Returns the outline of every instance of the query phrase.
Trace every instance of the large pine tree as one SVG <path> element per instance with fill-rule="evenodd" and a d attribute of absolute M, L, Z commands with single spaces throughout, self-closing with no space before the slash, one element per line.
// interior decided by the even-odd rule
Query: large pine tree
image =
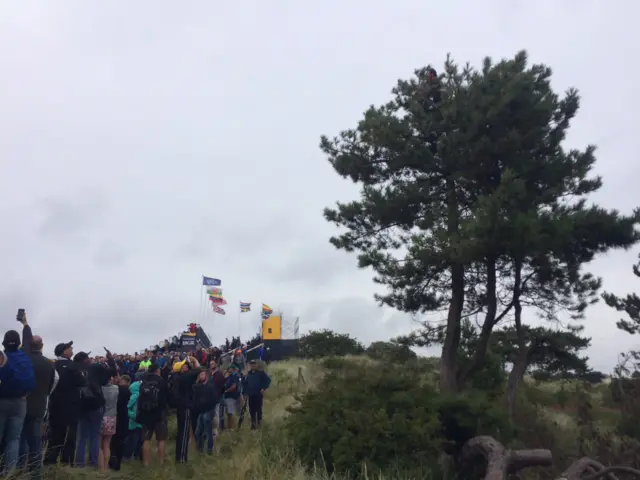
<path fill-rule="evenodd" d="M 526 333 L 522 321 L 522 308 L 533 307 L 548 319 L 557 319 L 559 311 L 570 311 L 577 319 L 594 299 L 600 280 L 582 272 L 581 267 L 598 253 L 616 247 L 629 247 L 639 239 L 634 229 L 639 216 L 625 216 L 586 203 L 586 196 L 601 187 L 601 179 L 590 175 L 595 159 L 593 145 L 581 151 L 563 149 L 562 143 L 580 102 L 576 90 L 568 90 L 563 98 L 552 92 L 550 69 L 543 65 L 527 66 L 527 55 L 522 51 L 513 58 L 494 64 L 487 58 L 481 70 L 461 69 L 448 59 L 441 77 L 430 67 L 417 70 L 409 81 L 399 80 L 391 101 L 380 107 L 371 107 L 355 129 L 345 131 L 332 140 L 322 137 L 321 146 L 337 173 L 362 185 L 361 199 L 325 210 L 325 218 L 347 230 L 330 240 L 337 248 L 359 252 L 359 267 L 373 267 L 377 282 L 387 287 L 387 294 L 376 296 L 380 302 L 407 312 L 447 311 L 440 375 L 441 390 L 456 391 L 482 366 L 494 325 L 510 317 L 521 334 L 521 348 L 526 349 Z M 473 313 L 482 317 L 477 349 L 471 362 L 463 367 L 458 362 L 462 318 Z"/>

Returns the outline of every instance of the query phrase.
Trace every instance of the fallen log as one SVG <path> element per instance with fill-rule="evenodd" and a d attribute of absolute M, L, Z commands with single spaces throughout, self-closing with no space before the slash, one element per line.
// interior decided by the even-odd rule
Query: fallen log
<path fill-rule="evenodd" d="M 506 480 L 508 475 L 528 467 L 541 466 L 550 466 L 552 463 L 552 455 L 550 451 L 546 449 L 537 449 L 515 450 L 506 449 L 501 443 L 492 437 L 488 436 L 478 436 L 468 440 L 463 447 L 458 459 L 459 464 L 463 470 L 474 463 L 474 460 L 481 456 L 486 460 L 486 467 L 485 480 Z"/>
<path fill-rule="evenodd" d="M 489 436 L 477 436 L 466 442 L 458 457 L 458 465 L 462 471 L 468 470 L 479 457 L 484 459 L 486 467 L 484 480 L 508 480 L 509 476 L 514 474 L 523 469 L 533 467 L 547 467 L 552 465 L 552 452 L 547 449 L 524 449 L 516 450 L 506 449 L 499 441 Z M 556 480 L 619 480 L 615 473 L 624 473 L 633 475 L 640 480 L 640 470 L 631 467 L 617 466 L 606 467 L 600 463 L 588 457 L 584 457 L 578 460 L 568 467 Z"/>

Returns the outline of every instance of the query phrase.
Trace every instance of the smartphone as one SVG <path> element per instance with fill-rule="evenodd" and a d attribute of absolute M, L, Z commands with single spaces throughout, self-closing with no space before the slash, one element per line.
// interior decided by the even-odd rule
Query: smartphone
<path fill-rule="evenodd" d="M 18 312 L 16 318 L 17 321 L 22 323 L 24 321 L 25 313 L 25 309 L 23 308 L 19 309 L 18 308 Z"/>

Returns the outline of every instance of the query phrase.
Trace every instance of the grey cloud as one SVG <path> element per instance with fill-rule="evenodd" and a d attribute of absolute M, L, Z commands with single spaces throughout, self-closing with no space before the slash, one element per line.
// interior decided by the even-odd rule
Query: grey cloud
<path fill-rule="evenodd" d="M 191 7 L 156 1 L 151 19 L 146 5 L 132 2 L 125 14 L 118 5 L 72 0 L 62 4 L 13 2 L 0 17 L 0 45 L 9 45 L 0 56 L 0 105 L 0 218 L 4 233 L 0 238 L 0 307 L 5 329 L 14 327 L 14 310 L 24 305 L 48 345 L 73 338 L 81 349 L 99 350 L 103 342 L 119 351 L 140 349 L 172 334 L 194 319 L 200 319 L 219 341 L 240 331 L 246 336 L 256 331 L 260 320 L 253 315 L 238 320 L 230 302 L 267 300 L 300 316 L 301 330 L 326 327 L 350 333 L 364 341 L 387 339 L 412 328 L 410 317 L 375 306 L 370 272 L 357 270 L 355 257 L 333 250 L 327 240 L 336 231 L 322 219 L 322 208 L 358 196 L 357 187 L 337 177 L 317 147 L 319 136 L 353 127 L 369 105 L 386 102 L 394 82 L 425 63 L 441 64 L 449 50 L 457 60 L 478 64 L 484 55 L 507 56 L 525 46 L 533 61 L 550 63 L 558 91 L 576 85 L 583 94 L 582 110 L 569 137 L 569 146 L 600 143 L 598 171 L 606 182 L 596 201 L 622 210 L 640 204 L 637 188 L 637 142 L 632 125 L 639 106 L 634 65 L 627 60 L 640 50 L 634 19 L 639 7 L 633 2 L 615 7 L 594 1 L 577 10 L 560 2 L 551 9 L 514 1 L 451 2 L 436 10 L 419 0 L 304 3 L 250 1 L 241 5 L 204 3 Z M 590 311 L 586 325 L 595 342 L 590 354 L 595 365 L 612 366 L 617 352 L 635 339 L 612 328 L 616 315 L 599 304 Z M 200 274 L 222 275 L 230 304 L 227 317 L 199 314 L 196 295 Z M 636 253 L 614 253 L 594 263 L 593 270 L 604 277 L 607 289 L 623 294 L 635 281 L 628 269 Z M 616 78 L 616 88 L 603 91 L 602 77 L 620 70 L 622 64 L 627 70 Z M 551 38 L 540 34 L 540 24 L 556 34 Z"/>
<path fill-rule="evenodd" d="M 322 244 L 315 239 L 311 239 L 307 242 L 290 245 L 286 258 L 279 258 L 277 263 L 274 259 L 263 267 L 268 271 L 274 282 L 289 283 L 302 283 L 311 288 L 329 287 L 337 278 L 352 274 L 357 267 L 356 257 L 337 250 L 329 244 L 326 239 Z"/>
<path fill-rule="evenodd" d="M 124 247 L 120 245 L 114 240 L 108 240 L 102 242 L 94 256 L 94 261 L 97 266 L 101 267 L 105 266 L 109 267 L 120 266 L 128 260 L 130 254 Z"/>
<path fill-rule="evenodd" d="M 89 228 L 98 224 L 107 207 L 107 203 L 104 197 L 94 193 L 87 192 L 63 197 L 50 196 L 39 201 L 38 205 L 42 212 L 42 219 L 37 234 L 47 237 L 62 238 L 68 238 L 85 231 Z"/>
<path fill-rule="evenodd" d="M 331 300 L 310 302 L 302 306 L 298 304 L 282 304 L 283 311 L 288 313 L 290 319 L 294 317 L 300 317 L 300 332 L 303 334 L 312 330 L 330 329 L 340 333 L 347 333 L 366 344 L 379 340 L 386 341 L 398 335 L 408 333 L 416 326 L 409 315 L 397 312 L 387 308 L 380 308 L 373 299 L 360 297 L 345 297 Z"/>

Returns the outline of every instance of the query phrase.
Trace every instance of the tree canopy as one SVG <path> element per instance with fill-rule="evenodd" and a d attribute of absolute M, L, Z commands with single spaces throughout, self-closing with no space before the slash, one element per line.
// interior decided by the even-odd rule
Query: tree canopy
<path fill-rule="evenodd" d="M 430 66 L 416 70 L 410 80 L 399 80 L 388 104 L 370 107 L 355 129 L 346 130 L 333 140 L 322 136 L 321 146 L 336 173 L 361 185 L 360 199 L 324 210 L 325 218 L 344 229 L 330 241 L 339 249 L 358 252 L 359 267 L 371 267 L 376 273 L 375 281 L 386 287 L 386 293 L 376 296 L 380 302 L 406 312 L 424 313 L 446 311 L 439 385 L 443 391 L 456 391 L 483 365 L 495 325 L 512 320 L 520 359 L 514 382 L 522 375 L 530 330 L 523 325 L 522 309 L 534 310 L 543 318 L 556 321 L 564 314 L 574 320 L 582 318 L 587 306 L 597 301 L 601 281 L 582 268 L 598 254 L 613 248 L 628 248 L 640 239 L 635 229 L 640 212 L 625 216 L 589 202 L 587 196 L 601 188 L 602 179 L 592 174 L 596 147 L 590 144 L 581 150 L 563 148 L 563 142 L 581 101 L 575 88 L 560 96 L 551 89 L 551 69 L 543 64 L 528 65 L 526 52 L 520 52 L 512 58 L 495 63 L 486 57 L 481 69 L 461 68 L 448 57 L 441 76 Z M 477 346 L 470 361 L 462 366 L 458 353 L 463 319 L 472 315 L 480 319 Z"/>
<path fill-rule="evenodd" d="M 306 358 L 317 358 L 329 356 L 337 356 L 363 354 L 365 350 L 363 346 L 355 339 L 346 334 L 337 333 L 327 329 L 317 331 L 312 331 L 302 336 L 299 342 L 299 355 Z"/>

